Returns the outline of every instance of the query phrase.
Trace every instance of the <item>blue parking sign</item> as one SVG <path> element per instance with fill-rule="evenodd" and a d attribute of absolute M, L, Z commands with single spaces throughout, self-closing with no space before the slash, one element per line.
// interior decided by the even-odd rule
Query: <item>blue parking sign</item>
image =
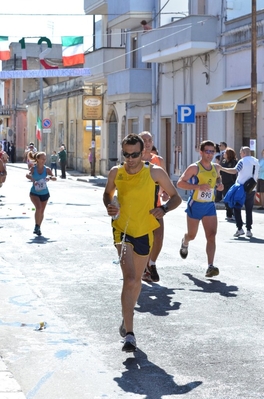
<path fill-rule="evenodd" d="M 177 123 L 181 124 L 188 123 L 195 123 L 195 105 L 178 105 L 177 108 Z"/>

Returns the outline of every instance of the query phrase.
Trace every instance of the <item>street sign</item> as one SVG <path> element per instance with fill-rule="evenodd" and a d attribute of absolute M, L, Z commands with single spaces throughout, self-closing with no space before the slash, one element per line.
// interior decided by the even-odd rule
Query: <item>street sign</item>
<path fill-rule="evenodd" d="M 45 129 L 47 129 L 51 128 L 52 123 L 50 119 L 46 118 L 47 119 L 43 119 L 42 123 L 42 127 Z"/>
<path fill-rule="evenodd" d="M 51 129 L 49 128 L 46 129 L 45 127 L 43 130 L 43 133 L 51 133 Z"/>
<path fill-rule="evenodd" d="M 195 105 L 178 105 L 177 108 L 177 123 L 181 124 L 190 123 L 195 123 Z"/>

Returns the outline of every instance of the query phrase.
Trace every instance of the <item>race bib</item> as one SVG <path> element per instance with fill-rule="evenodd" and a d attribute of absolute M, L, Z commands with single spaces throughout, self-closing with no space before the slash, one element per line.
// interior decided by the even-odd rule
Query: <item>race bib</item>
<path fill-rule="evenodd" d="M 47 188 L 46 180 L 45 179 L 41 179 L 37 181 L 34 184 L 35 190 L 37 191 L 41 191 Z"/>
<path fill-rule="evenodd" d="M 214 189 L 210 189 L 209 191 L 203 191 L 199 190 L 197 200 L 205 202 L 209 202 L 213 201 Z"/>

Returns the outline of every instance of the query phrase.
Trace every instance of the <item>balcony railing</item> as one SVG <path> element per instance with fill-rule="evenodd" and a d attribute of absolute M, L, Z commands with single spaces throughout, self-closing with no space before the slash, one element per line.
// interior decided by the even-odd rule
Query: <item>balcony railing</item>
<path fill-rule="evenodd" d="M 117 70 L 125 68 L 125 48 L 102 48 L 86 54 L 85 55 L 85 67 L 90 68 L 91 72 L 91 76 L 86 80 L 93 81 L 98 81 L 106 83 L 108 74 L 115 72 Z"/>
<path fill-rule="evenodd" d="M 142 34 L 142 62 L 167 62 L 185 57 L 187 57 L 205 53 L 215 49 L 217 44 L 217 32 L 218 22 L 217 17 L 213 16 L 196 15 L 186 17 L 167 25 L 154 29 Z"/>
<path fill-rule="evenodd" d="M 110 74 L 107 79 L 108 93 L 108 100 L 115 102 L 115 101 L 126 102 L 131 102 L 144 101 L 151 100 L 152 96 L 151 95 L 152 91 L 151 80 L 151 69 L 127 69 Z"/>
<path fill-rule="evenodd" d="M 11 107 L 8 105 L 0 105 L 0 115 L 6 116 L 4 115 L 10 115 L 11 113 Z"/>
<path fill-rule="evenodd" d="M 140 27 L 140 22 L 144 20 L 151 21 L 153 14 L 153 10 L 155 7 L 156 0 L 120 0 L 122 1 L 114 0 L 108 0 L 108 26 L 111 28 L 132 29 L 135 28 Z"/>

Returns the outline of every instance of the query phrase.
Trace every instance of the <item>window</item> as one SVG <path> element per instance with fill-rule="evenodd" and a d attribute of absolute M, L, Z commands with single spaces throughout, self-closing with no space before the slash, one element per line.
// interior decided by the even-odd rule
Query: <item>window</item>
<path fill-rule="evenodd" d="M 132 42 L 132 68 L 137 68 L 137 60 L 138 50 L 137 37 L 133 37 Z"/>
<path fill-rule="evenodd" d="M 208 138 L 207 129 L 207 114 L 205 113 L 197 113 L 196 116 L 196 123 L 195 142 L 195 148 L 198 152 L 199 151 L 200 145 L 200 143 Z"/>
<path fill-rule="evenodd" d="M 128 134 L 134 133 L 136 134 L 140 133 L 138 131 L 138 119 L 129 119 L 128 122 Z"/>

